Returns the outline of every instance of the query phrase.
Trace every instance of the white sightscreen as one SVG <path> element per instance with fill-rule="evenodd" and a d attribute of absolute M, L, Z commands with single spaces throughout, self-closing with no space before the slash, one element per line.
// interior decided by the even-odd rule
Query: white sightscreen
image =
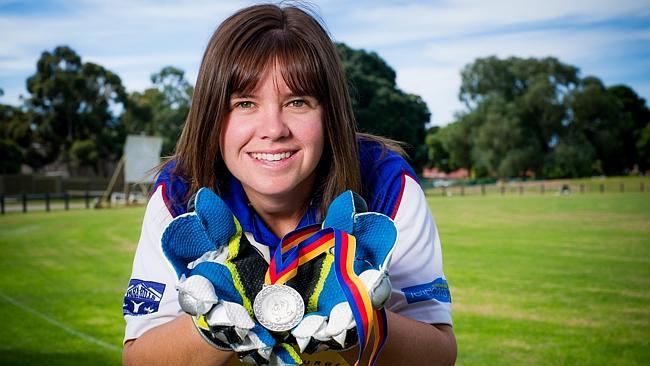
<path fill-rule="evenodd" d="M 151 170 L 160 163 L 160 156 L 162 145 L 162 137 L 156 137 L 133 135 L 128 135 L 126 141 L 124 149 L 125 165 L 124 173 L 125 179 L 125 183 L 153 182 L 154 174 Z"/>

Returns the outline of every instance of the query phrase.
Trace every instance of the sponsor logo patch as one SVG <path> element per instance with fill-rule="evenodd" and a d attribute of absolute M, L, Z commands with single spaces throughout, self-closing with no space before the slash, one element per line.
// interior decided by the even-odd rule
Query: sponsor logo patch
<path fill-rule="evenodd" d="M 407 287 L 402 289 L 408 303 L 410 304 L 433 299 L 438 300 L 436 301 L 451 303 L 451 296 L 448 284 L 446 280 L 442 278 L 436 278 L 433 282 Z"/>
<path fill-rule="evenodd" d="M 125 294 L 123 308 L 123 315 L 129 315 L 134 316 L 145 315 L 157 312 L 165 289 L 165 284 L 137 279 L 131 279 Z"/>

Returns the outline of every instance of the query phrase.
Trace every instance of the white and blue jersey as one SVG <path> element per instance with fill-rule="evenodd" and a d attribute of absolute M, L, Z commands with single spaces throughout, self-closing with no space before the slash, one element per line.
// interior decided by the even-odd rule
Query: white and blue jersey
<path fill-rule="evenodd" d="M 388 310 L 419 321 L 434 324 L 452 324 L 450 293 L 443 273 L 441 248 L 438 233 L 423 192 L 412 169 L 401 156 L 370 140 L 359 140 L 359 151 L 363 196 L 370 211 L 382 213 L 394 219 L 398 232 L 398 239 L 389 268 L 392 291 L 391 297 L 386 306 Z M 179 305 L 175 288 L 177 274 L 161 250 L 161 237 L 168 223 L 175 217 L 187 211 L 186 205 L 188 184 L 172 173 L 174 163 L 170 161 L 160 174 L 145 213 L 140 240 L 136 251 L 131 279 L 125 296 L 123 311 L 126 322 L 125 341 L 137 338 L 149 329 L 172 320 L 183 313 Z M 227 187 L 220 187 L 220 195 L 240 222 L 244 233 L 252 244 L 257 247 L 265 258 L 269 259 L 269 247 L 274 247 L 281 241 L 267 227 L 249 204 L 241 184 L 236 178 L 230 176 Z M 317 223 L 317 208 L 314 204 L 307 211 L 300 221 L 299 227 Z"/>

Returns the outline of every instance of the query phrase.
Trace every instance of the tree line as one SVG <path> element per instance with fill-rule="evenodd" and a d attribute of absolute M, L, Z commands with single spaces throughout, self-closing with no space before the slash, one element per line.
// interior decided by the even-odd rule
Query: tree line
<path fill-rule="evenodd" d="M 579 177 L 597 175 L 619 175 L 650 170 L 650 112 L 645 101 L 631 88 L 625 85 L 605 86 L 601 80 L 593 76 L 580 77 L 578 68 L 550 57 L 540 59 L 511 57 L 506 59 L 489 57 L 477 59 L 461 71 L 462 80 L 459 95 L 467 110 L 457 115 L 454 121 L 446 126 L 430 128 L 426 136 L 429 164 L 447 172 L 462 168 L 468 169 L 477 178 L 539 177 L 552 178 Z"/>
<path fill-rule="evenodd" d="M 624 174 L 634 170 L 650 170 L 650 113 L 644 100 L 629 87 L 622 85 L 607 87 L 596 77 L 580 78 L 577 67 L 564 64 L 554 58 L 532 59 L 490 57 L 478 59 L 461 70 L 462 82 L 459 97 L 466 107 L 448 126 L 426 128 L 432 114 L 421 97 L 401 90 L 396 86 L 396 72 L 376 53 L 336 44 L 350 85 L 353 107 L 359 130 L 402 141 L 416 171 L 427 165 L 447 172 L 466 167 L 476 177 L 574 177 L 598 174 Z M 169 66 L 151 75 L 151 86 L 143 91 L 127 92 L 117 74 L 98 64 L 86 62 L 70 47 L 58 46 L 52 51 L 43 52 L 37 63 L 35 73 L 26 80 L 28 95 L 22 98 L 20 106 L 0 105 L 0 174 L 17 173 L 24 164 L 37 171 L 56 163 L 73 175 L 81 173 L 108 176 L 110 167 L 121 157 L 126 134 L 143 134 L 163 137 L 163 156 L 172 154 L 191 103 L 193 88 L 179 68 Z"/>
<path fill-rule="evenodd" d="M 174 67 L 166 67 L 151 76 L 151 86 L 145 90 L 127 93 L 119 76 L 101 65 L 83 61 L 74 50 L 66 46 L 60 46 L 51 51 L 43 52 L 36 65 L 36 72 L 26 80 L 28 96 L 22 98 L 22 106 L 0 105 L 0 151 L 3 158 L 0 162 L 0 173 L 17 173 L 23 164 L 37 171 L 50 164 L 57 164 L 73 175 L 82 172 L 104 176 L 111 174 L 108 167 L 121 157 L 126 134 L 143 134 L 163 137 L 163 156 L 172 154 L 189 109 L 194 88 L 186 79 L 183 71 Z M 355 98 L 353 106 L 360 130 L 387 136 L 406 142 L 408 151 L 418 166 L 425 164 L 427 150 L 424 144 L 425 126 L 430 117 L 429 109 L 419 96 L 405 93 L 396 87 L 395 72 L 376 53 L 352 49 L 342 43 L 337 46 Z"/>

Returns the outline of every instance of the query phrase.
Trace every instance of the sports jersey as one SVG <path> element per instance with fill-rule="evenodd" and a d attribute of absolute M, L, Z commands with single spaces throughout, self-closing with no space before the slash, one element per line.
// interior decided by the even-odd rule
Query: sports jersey
<path fill-rule="evenodd" d="M 359 139 L 359 154 L 362 182 L 362 195 L 368 205 L 369 211 L 379 212 L 393 218 L 398 231 L 398 238 L 388 270 L 392 287 L 391 297 L 386 306 L 388 310 L 425 323 L 452 324 L 450 292 L 443 272 L 441 247 L 435 222 L 430 212 L 423 192 L 412 169 L 401 156 L 370 140 Z M 124 341 L 137 338 L 149 329 L 172 320 L 182 314 L 175 288 L 177 274 L 161 250 L 161 236 L 167 225 L 174 217 L 187 212 L 186 203 L 189 185 L 181 178 L 173 174 L 174 161 L 170 161 L 163 169 L 157 180 L 154 190 L 146 209 L 140 239 L 136 250 L 131 278 L 124 299 L 123 312 L 126 323 L 126 328 Z M 247 238 L 269 262 L 270 248 L 274 248 L 281 240 L 265 224 L 249 204 L 241 184 L 234 176 L 229 176 L 224 187 L 220 187 L 220 196 L 238 219 Z M 314 355 L 304 355 L 305 364 L 347 365 L 335 352 L 322 352 Z M 318 223 L 317 204 L 312 202 L 297 227 Z"/>

